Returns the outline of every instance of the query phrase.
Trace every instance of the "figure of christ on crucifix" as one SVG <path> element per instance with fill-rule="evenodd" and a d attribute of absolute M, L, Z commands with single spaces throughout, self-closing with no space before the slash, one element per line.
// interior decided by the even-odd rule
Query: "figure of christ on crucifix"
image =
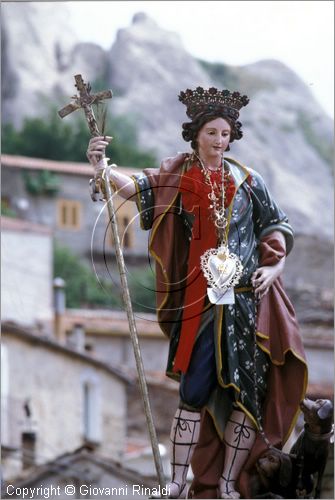
<path fill-rule="evenodd" d="M 85 84 L 81 74 L 74 75 L 75 81 L 75 86 L 80 94 L 72 97 L 73 101 L 57 112 L 62 119 L 78 109 L 83 109 L 84 111 L 86 120 L 92 137 L 96 137 L 101 135 L 101 131 L 99 131 L 96 119 L 93 110 L 92 105 L 96 104 L 97 105 L 107 99 L 113 98 L 112 90 L 101 91 L 91 95 L 91 88 L 90 84 Z M 95 173 L 94 179 L 91 179 L 90 184 L 91 196 L 93 201 L 98 201 L 98 196 L 101 192 L 101 183 L 102 181 L 101 176 L 103 168 L 100 171 Z M 108 136 L 107 140 L 110 142 L 113 138 Z"/>
<path fill-rule="evenodd" d="M 92 107 L 93 104 L 97 104 L 105 99 L 112 98 L 112 91 L 110 90 L 102 91 L 95 94 L 91 94 L 91 87 L 89 84 L 85 84 L 81 75 L 79 74 L 74 76 L 76 83 L 75 85 L 78 90 L 80 96 L 74 95 L 73 98 L 73 102 L 67 105 L 58 112 L 59 116 L 62 118 L 79 109 L 84 109 L 86 119 L 90 130 L 91 136 L 100 136 L 100 132 L 98 128 Z"/>

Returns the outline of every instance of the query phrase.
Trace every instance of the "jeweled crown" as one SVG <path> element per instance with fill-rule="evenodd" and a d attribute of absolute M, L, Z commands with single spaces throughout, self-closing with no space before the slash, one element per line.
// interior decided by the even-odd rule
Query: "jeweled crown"
<path fill-rule="evenodd" d="M 194 90 L 189 89 L 180 92 L 179 99 L 186 107 L 186 115 L 193 120 L 198 115 L 207 111 L 212 112 L 212 111 L 224 114 L 235 120 L 239 117 L 239 110 L 248 104 L 249 98 L 245 95 L 242 96 L 238 91 L 231 92 L 226 89 L 220 91 L 216 88 L 212 87 L 206 90 L 199 86 Z"/>

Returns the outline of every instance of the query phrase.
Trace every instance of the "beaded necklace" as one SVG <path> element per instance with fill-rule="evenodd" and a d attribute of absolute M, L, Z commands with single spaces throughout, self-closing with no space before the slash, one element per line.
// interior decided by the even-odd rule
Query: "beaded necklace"
<path fill-rule="evenodd" d="M 219 181 L 221 184 L 220 189 L 217 185 L 215 180 L 212 180 L 212 176 L 214 177 L 217 171 L 211 171 L 201 164 L 201 166 L 205 179 L 206 184 L 210 186 L 211 191 L 208 195 L 210 202 L 209 209 L 212 209 L 211 216 L 217 231 L 218 238 L 220 244 L 226 244 L 225 230 L 228 224 L 228 222 L 225 213 L 226 204 L 227 204 L 226 190 L 229 183 L 231 175 L 229 170 L 225 170 L 223 166 L 219 169 L 221 179 Z"/>
<path fill-rule="evenodd" d="M 228 185 L 230 174 L 229 170 L 225 172 L 223 160 L 220 167 L 221 177 L 221 188 L 217 195 L 218 186 L 212 181 L 210 171 L 204 164 L 200 157 L 194 152 L 195 159 L 197 158 L 203 173 L 206 184 L 210 186 L 211 191 L 208 195 L 210 202 L 211 216 L 217 231 L 219 244 L 217 248 L 208 249 L 200 258 L 201 267 L 209 285 L 208 292 L 209 300 L 213 303 L 220 303 L 221 300 L 227 300 L 223 296 L 228 290 L 233 288 L 239 281 L 243 271 L 243 266 L 238 256 L 230 252 L 228 246 L 228 238 L 226 229 L 228 224 L 225 212 L 226 186 Z M 234 301 L 233 293 L 229 300 Z"/>

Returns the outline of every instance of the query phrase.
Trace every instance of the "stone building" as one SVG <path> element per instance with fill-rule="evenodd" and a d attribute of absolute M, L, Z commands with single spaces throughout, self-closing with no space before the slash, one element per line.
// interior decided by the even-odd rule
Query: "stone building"
<path fill-rule="evenodd" d="M 2 484 L 2 498 L 23 498 L 24 492 L 29 492 L 29 498 L 46 498 L 64 500 L 70 498 L 74 499 L 85 498 L 102 498 L 111 497 L 129 499 L 139 498 L 141 499 L 148 498 L 148 492 L 154 492 L 157 487 L 157 479 L 145 477 L 122 465 L 119 461 L 96 452 L 86 445 L 79 448 L 70 453 L 64 453 L 55 459 L 43 464 L 24 470 L 15 479 L 15 483 L 8 481 Z"/>
<path fill-rule="evenodd" d="M 1 299 L 1 314 L 2 320 L 13 320 L 20 324 L 31 325 L 37 322 L 43 323 L 50 331 L 50 321 L 52 317 L 53 301 L 51 284 L 53 279 L 52 272 L 53 251 L 52 244 L 52 230 L 47 226 L 24 220 L 1 216 L 2 239 L 1 248 L 2 252 L 1 259 L 2 290 Z"/>
<path fill-rule="evenodd" d="M 51 229 L 56 241 L 72 250 L 79 257 L 98 266 L 103 262 L 104 258 L 113 258 L 115 253 L 111 233 L 107 208 L 105 202 L 92 202 L 89 191 L 89 181 L 93 176 L 93 169 L 88 163 L 66 162 L 7 155 L 1 155 L 2 169 L 2 202 L 5 208 L 12 210 L 18 218 L 45 225 Z M 115 195 L 114 200 L 123 251 L 128 264 L 142 262 L 147 260 L 147 234 L 141 230 L 135 204 L 129 201 L 125 201 Z M 136 169 L 118 167 L 121 172 L 130 175 L 136 172 Z"/>
<path fill-rule="evenodd" d="M 116 311 L 104 309 L 66 309 L 62 318 L 62 334 L 70 343 L 76 331 L 81 330 L 84 337 L 86 347 L 94 356 L 114 365 L 133 373 L 136 367 L 126 312 L 122 311 Z M 166 337 L 160 329 L 154 314 L 135 312 L 135 321 L 144 365 L 147 372 L 164 372 L 167 361 L 168 351 L 168 342 Z"/>
<path fill-rule="evenodd" d="M 1 402 L 2 424 L 3 468 L 5 478 L 12 477 L 23 468 L 51 460 L 63 453 L 72 451 L 85 443 L 95 446 L 105 455 L 118 460 L 122 460 L 125 449 L 126 427 L 126 390 L 127 380 L 121 372 L 81 351 L 62 345 L 56 340 L 42 335 L 32 329 L 22 328 L 11 322 L 4 322 L 2 326 L 2 387 Z"/>
<path fill-rule="evenodd" d="M 79 337 L 72 337 L 71 343 L 55 333 L 57 322 L 53 306 L 52 287 L 52 233 L 50 229 L 35 223 L 2 217 L 2 272 L 3 276 L 2 311 L 1 388 L 2 463 L 4 479 L 16 476 L 22 469 L 54 459 L 61 454 L 71 452 L 86 443 L 115 460 L 121 460 L 125 451 L 127 423 L 126 389 L 129 379 L 119 370 L 91 355 Z"/>

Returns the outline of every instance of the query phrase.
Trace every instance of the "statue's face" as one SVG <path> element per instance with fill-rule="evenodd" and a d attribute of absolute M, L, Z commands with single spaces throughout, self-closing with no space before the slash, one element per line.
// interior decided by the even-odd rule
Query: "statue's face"
<path fill-rule="evenodd" d="M 223 152 L 226 150 L 229 144 L 231 133 L 231 128 L 228 122 L 220 117 L 207 122 L 200 130 L 197 137 L 198 151 L 201 158 L 210 161 L 214 161 L 222 157 Z"/>

